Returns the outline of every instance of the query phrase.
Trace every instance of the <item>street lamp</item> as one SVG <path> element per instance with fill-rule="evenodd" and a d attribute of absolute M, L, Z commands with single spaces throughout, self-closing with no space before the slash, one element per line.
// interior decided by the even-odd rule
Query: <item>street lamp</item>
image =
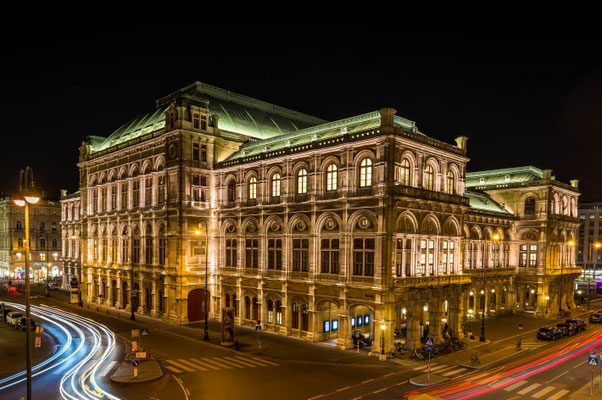
<path fill-rule="evenodd" d="M 548 314 L 549 301 L 550 299 L 549 295 L 546 295 L 545 300 L 546 298 L 546 314 Z"/>
<path fill-rule="evenodd" d="M 594 268 L 593 277 L 594 282 L 596 282 L 596 275 L 597 265 L 595 262 L 592 262 L 592 250 L 594 247 L 599 250 L 602 245 L 602 243 L 598 242 L 594 243 L 590 242 L 589 249 L 589 255 L 588 262 L 591 266 L 593 264 Z M 588 289 L 588 293 L 587 300 L 588 298 L 587 306 L 588 311 L 590 308 L 590 303 L 591 291 L 590 284 L 591 280 L 589 276 L 588 277 L 588 283 L 587 287 Z M 597 283 L 596 283 L 596 287 L 594 289 L 596 293 L 597 291 Z"/>
<path fill-rule="evenodd" d="M 483 287 L 481 292 L 482 298 L 482 305 L 483 303 L 481 322 L 481 327 L 480 342 L 486 342 L 485 331 L 485 311 L 487 307 L 485 303 L 485 294 L 486 290 L 485 286 L 486 276 L 486 263 L 484 263 L 482 267 L 483 267 Z M 487 263 L 489 261 L 487 245 L 487 235 L 485 235 L 485 247 L 484 251 Z M 495 242 L 499 241 L 501 237 L 498 233 L 492 234 L 492 240 Z"/>
<path fill-rule="evenodd" d="M 33 171 L 27 166 L 25 171 L 21 170 L 19 180 L 19 194 L 12 199 L 16 205 L 20 207 L 24 207 L 25 231 L 25 246 L 26 304 L 26 353 L 27 375 L 27 399 L 31 400 L 32 396 L 31 377 L 32 379 L 31 352 L 31 320 L 30 311 L 31 307 L 30 294 L 30 278 L 29 274 L 30 270 L 29 259 L 30 255 L 29 234 L 29 204 L 36 204 L 41 198 L 35 193 L 35 186 L 33 178 Z"/>
<path fill-rule="evenodd" d="M 79 247 L 79 251 L 80 265 L 78 270 L 79 274 L 78 281 L 78 305 L 79 307 L 83 307 L 82 295 L 81 296 L 82 280 L 83 255 L 82 251 L 83 247 L 83 242 L 81 238 L 81 233 L 78 241 Z M 77 236 L 73 235 L 71 237 L 72 241 L 73 240 L 77 239 Z"/>
<path fill-rule="evenodd" d="M 205 254 L 205 299 L 204 306 L 205 304 L 204 317 L 204 332 L 203 341 L 209 341 L 208 326 L 208 229 L 207 222 L 203 221 L 204 228 L 199 229 L 194 232 L 196 236 L 204 235 L 205 241 L 205 245 L 204 250 Z"/>

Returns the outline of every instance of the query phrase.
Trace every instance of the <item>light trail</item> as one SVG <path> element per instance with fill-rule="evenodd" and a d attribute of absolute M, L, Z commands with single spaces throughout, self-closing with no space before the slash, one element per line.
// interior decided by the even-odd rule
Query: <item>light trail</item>
<path fill-rule="evenodd" d="M 69 363 L 75 363 L 61 376 L 58 390 L 63 400 L 97 400 L 105 398 L 116 400 L 121 399 L 103 388 L 97 379 L 96 374 L 104 367 L 116 350 L 116 339 L 114 333 L 105 326 L 93 320 L 51 307 L 39 306 L 32 306 L 30 314 L 48 323 L 52 327 L 56 328 L 60 335 L 64 335 L 60 350 L 48 358 L 32 367 L 32 378 L 48 373 L 60 366 Z M 0 391 L 14 386 L 26 380 L 26 371 L 22 371 L 11 376 L 0 380 Z M 16 309 L 23 310 L 24 306 L 20 304 L 6 302 L 6 304 Z M 75 345 L 75 341 L 79 339 L 79 344 Z"/>

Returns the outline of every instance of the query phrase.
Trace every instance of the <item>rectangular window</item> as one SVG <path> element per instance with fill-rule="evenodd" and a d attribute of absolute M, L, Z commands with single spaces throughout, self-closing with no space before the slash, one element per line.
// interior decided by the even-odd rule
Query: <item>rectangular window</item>
<path fill-rule="evenodd" d="M 153 264 L 153 241 L 152 237 L 147 237 L 145 240 L 145 262 L 148 266 L 149 265 Z"/>
<path fill-rule="evenodd" d="M 136 209 L 139 205 L 140 193 L 140 181 L 137 179 L 132 182 L 133 184 L 133 188 L 132 207 Z"/>
<path fill-rule="evenodd" d="M 374 261 L 375 239 L 371 238 L 362 239 L 357 237 L 353 241 L 353 275 L 374 276 Z"/>
<path fill-rule="evenodd" d="M 165 238 L 159 238 L 159 264 L 161 265 L 165 265 L 165 254 L 166 243 Z"/>
<path fill-rule="evenodd" d="M 103 212 L 107 211 L 107 193 L 108 189 L 105 185 L 101 190 L 102 190 L 101 207 L 102 205 L 101 211 L 103 211 Z"/>
<path fill-rule="evenodd" d="M 309 239 L 293 239 L 293 271 L 308 272 L 309 266 Z"/>
<path fill-rule="evenodd" d="M 139 263 L 140 261 L 140 239 L 133 239 L 132 254 L 132 263 Z"/>
<path fill-rule="evenodd" d="M 200 159 L 199 143 L 193 143 L 193 152 L 192 150 L 193 156 L 193 161 L 199 161 Z"/>
<path fill-rule="evenodd" d="M 272 269 L 281 270 L 282 268 L 282 239 L 278 239 L 270 238 L 268 241 L 268 269 Z"/>
<path fill-rule="evenodd" d="M 245 239 L 245 268 L 258 268 L 258 239 Z"/>
<path fill-rule="evenodd" d="M 103 239 L 101 243 L 102 243 L 102 251 L 101 255 L 102 259 L 100 260 L 104 263 L 107 263 L 108 255 L 108 243 L 107 239 Z"/>
<path fill-rule="evenodd" d="M 339 259 L 340 255 L 339 250 L 339 239 L 321 239 L 321 273 L 330 274 L 339 274 Z"/>
<path fill-rule="evenodd" d="M 164 203 L 165 199 L 165 175 L 160 175 L 158 178 L 158 195 L 157 202 L 160 204 Z"/>
<path fill-rule="evenodd" d="M 128 208 L 128 182 L 122 182 L 121 185 L 121 210 L 124 210 Z"/>
<path fill-rule="evenodd" d="M 145 179 L 145 204 L 146 206 L 150 206 L 152 202 L 152 177 L 148 177 L 146 178 Z"/>
<path fill-rule="evenodd" d="M 116 185 L 112 185 L 111 188 L 111 210 L 116 210 L 117 208 L 117 187 Z"/>
<path fill-rule="evenodd" d="M 226 239 L 226 267 L 237 267 L 237 239 Z"/>

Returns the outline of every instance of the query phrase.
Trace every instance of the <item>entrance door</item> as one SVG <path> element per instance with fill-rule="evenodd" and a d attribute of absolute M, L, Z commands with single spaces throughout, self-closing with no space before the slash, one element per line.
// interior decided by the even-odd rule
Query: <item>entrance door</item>
<path fill-rule="evenodd" d="M 208 305 L 205 304 L 205 289 L 197 289 L 190 292 L 188 296 L 188 318 L 189 322 L 199 321 L 205 319 L 205 313 L 208 308 L 210 301 L 210 293 L 207 294 Z"/>

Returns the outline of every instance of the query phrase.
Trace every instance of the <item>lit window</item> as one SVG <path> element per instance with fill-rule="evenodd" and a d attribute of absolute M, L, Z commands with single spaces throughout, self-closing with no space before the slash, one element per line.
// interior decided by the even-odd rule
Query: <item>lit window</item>
<path fill-rule="evenodd" d="M 257 181 L 256 177 L 251 177 L 249 181 L 249 199 L 252 200 L 256 199 L 257 197 Z"/>
<path fill-rule="evenodd" d="M 407 186 L 411 185 L 410 184 L 410 163 L 408 159 L 404 158 L 402 161 L 401 165 L 400 180 L 400 184 Z"/>
<path fill-rule="evenodd" d="M 302 169 L 298 172 L 297 177 L 297 193 L 299 194 L 303 194 L 307 193 L 307 171 L 304 169 Z"/>
<path fill-rule="evenodd" d="M 367 187 L 372 185 L 372 161 L 368 158 L 366 158 L 361 161 L 360 166 L 360 178 L 359 187 Z"/>
<path fill-rule="evenodd" d="M 279 197 L 281 192 L 281 178 L 279 173 L 275 173 L 272 177 L 272 197 Z"/>
<path fill-rule="evenodd" d="M 328 191 L 332 191 L 337 190 L 337 177 L 338 173 L 337 170 L 337 166 L 334 164 L 330 164 L 327 169 L 326 180 L 326 190 Z"/>
<path fill-rule="evenodd" d="M 447 172 L 447 178 L 446 176 L 447 182 L 447 193 L 451 194 L 455 194 L 455 178 L 454 174 L 451 170 Z"/>
<path fill-rule="evenodd" d="M 434 171 L 432 166 L 431 165 L 427 165 L 424 172 L 424 188 L 428 190 L 434 190 Z"/>

